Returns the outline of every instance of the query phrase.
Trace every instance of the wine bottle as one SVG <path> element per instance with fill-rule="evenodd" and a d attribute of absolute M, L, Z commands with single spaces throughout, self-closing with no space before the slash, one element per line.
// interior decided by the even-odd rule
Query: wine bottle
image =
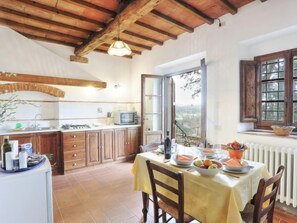
<path fill-rule="evenodd" d="M 167 131 L 167 135 L 165 140 L 164 143 L 164 147 L 165 159 L 170 159 L 171 157 L 171 141 L 169 137 L 169 131 Z"/>
<path fill-rule="evenodd" d="M 7 136 L 4 137 L 3 151 L 2 164 L 2 168 L 5 169 L 6 169 L 6 159 L 5 155 L 7 152 L 11 152 L 12 150 L 11 145 L 9 143 L 9 137 Z"/>

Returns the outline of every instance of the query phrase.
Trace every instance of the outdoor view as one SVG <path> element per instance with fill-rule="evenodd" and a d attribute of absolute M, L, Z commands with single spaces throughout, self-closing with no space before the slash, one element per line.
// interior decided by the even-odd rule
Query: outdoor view
<path fill-rule="evenodd" d="M 197 70 L 184 73 L 172 77 L 175 83 L 175 109 L 176 131 L 176 140 L 180 143 L 186 144 L 187 142 L 193 145 L 199 144 L 200 140 L 201 131 L 200 126 L 201 118 L 201 95 L 200 91 L 201 87 L 201 76 Z"/>

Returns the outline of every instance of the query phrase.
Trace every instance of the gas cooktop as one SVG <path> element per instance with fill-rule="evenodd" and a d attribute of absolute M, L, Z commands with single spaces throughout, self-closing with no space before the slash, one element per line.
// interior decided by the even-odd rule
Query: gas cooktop
<path fill-rule="evenodd" d="M 91 128 L 89 125 L 85 124 L 65 124 L 61 126 L 61 128 L 66 130 L 71 129 L 82 129 Z"/>

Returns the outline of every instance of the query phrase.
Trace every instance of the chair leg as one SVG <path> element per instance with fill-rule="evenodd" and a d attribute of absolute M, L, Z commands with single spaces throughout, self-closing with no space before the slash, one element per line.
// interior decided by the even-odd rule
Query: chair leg
<path fill-rule="evenodd" d="M 165 223 L 166 223 L 167 219 L 166 216 L 166 212 L 162 210 L 162 222 Z"/>

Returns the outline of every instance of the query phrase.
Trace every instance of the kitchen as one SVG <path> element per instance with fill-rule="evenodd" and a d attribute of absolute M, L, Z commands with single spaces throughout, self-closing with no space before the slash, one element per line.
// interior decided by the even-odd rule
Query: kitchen
<path fill-rule="evenodd" d="M 19 91 L 15 92 L 19 99 L 27 101 L 35 105 L 29 104 L 18 106 L 14 115 L 15 120 L 2 123 L 1 128 L 3 132 L 14 129 L 17 123 L 21 123 L 22 127 L 27 128 L 37 124 L 41 127 L 52 128 L 58 131 L 63 124 L 86 124 L 94 127 L 102 124 L 104 129 L 113 126 L 107 114 L 120 110 L 137 112 L 140 125 L 141 121 L 141 74 L 158 74 L 163 75 L 199 66 L 201 59 L 206 58 L 207 66 L 207 138 L 210 143 L 225 143 L 235 139 L 242 141 L 295 148 L 295 137 L 291 136 L 286 138 L 260 134 L 242 133 L 253 128 L 252 124 L 239 122 L 240 97 L 239 92 L 239 60 L 250 59 L 255 55 L 259 55 L 296 48 L 296 44 L 294 40 L 296 36 L 296 16 L 294 10 L 296 3 L 292 0 L 281 3 L 276 0 L 270 0 L 265 2 L 254 1 L 239 8 L 235 15 L 228 13 L 220 17 L 221 21 L 215 20 L 212 25 L 205 24 L 198 27 L 191 33 L 183 33 L 175 40 L 168 40 L 161 46 L 153 46 L 152 50 L 144 50 L 141 55 L 133 55 L 132 59 L 124 57 L 117 57 L 94 51 L 87 53 L 88 63 L 77 63 L 69 61 L 69 57 L 74 54 L 74 48 L 69 46 L 30 39 L 6 26 L 2 20 L 0 31 L 0 37 L 2 45 L 0 53 L 1 57 L 0 65 L 1 77 L 4 73 L 17 74 L 26 74 L 84 80 L 106 82 L 106 88 L 98 89 L 77 86 L 57 85 L 47 84 L 66 92 L 64 97 L 55 97 L 44 93 L 33 91 Z M 58 187 L 69 180 L 73 180 L 72 174 L 67 179 L 61 180 L 60 185 L 55 185 L 60 176 L 53 177 L 54 187 Z M 10 94 L 1 94 L 1 100 L 9 99 Z M 0 10 L 1 17 L 5 18 L 4 10 Z M 60 222 L 64 222 L 63 217 L 66 213 L 60 215 Z M 83 176 L 79 175 L 80 183 L 84 181 Z M 10 83 L 2 80 L 3 84 Z M 60 0 L 56 4 L 62 4 Z M 5 4 L 0 5 L 5 8 Z"/>

